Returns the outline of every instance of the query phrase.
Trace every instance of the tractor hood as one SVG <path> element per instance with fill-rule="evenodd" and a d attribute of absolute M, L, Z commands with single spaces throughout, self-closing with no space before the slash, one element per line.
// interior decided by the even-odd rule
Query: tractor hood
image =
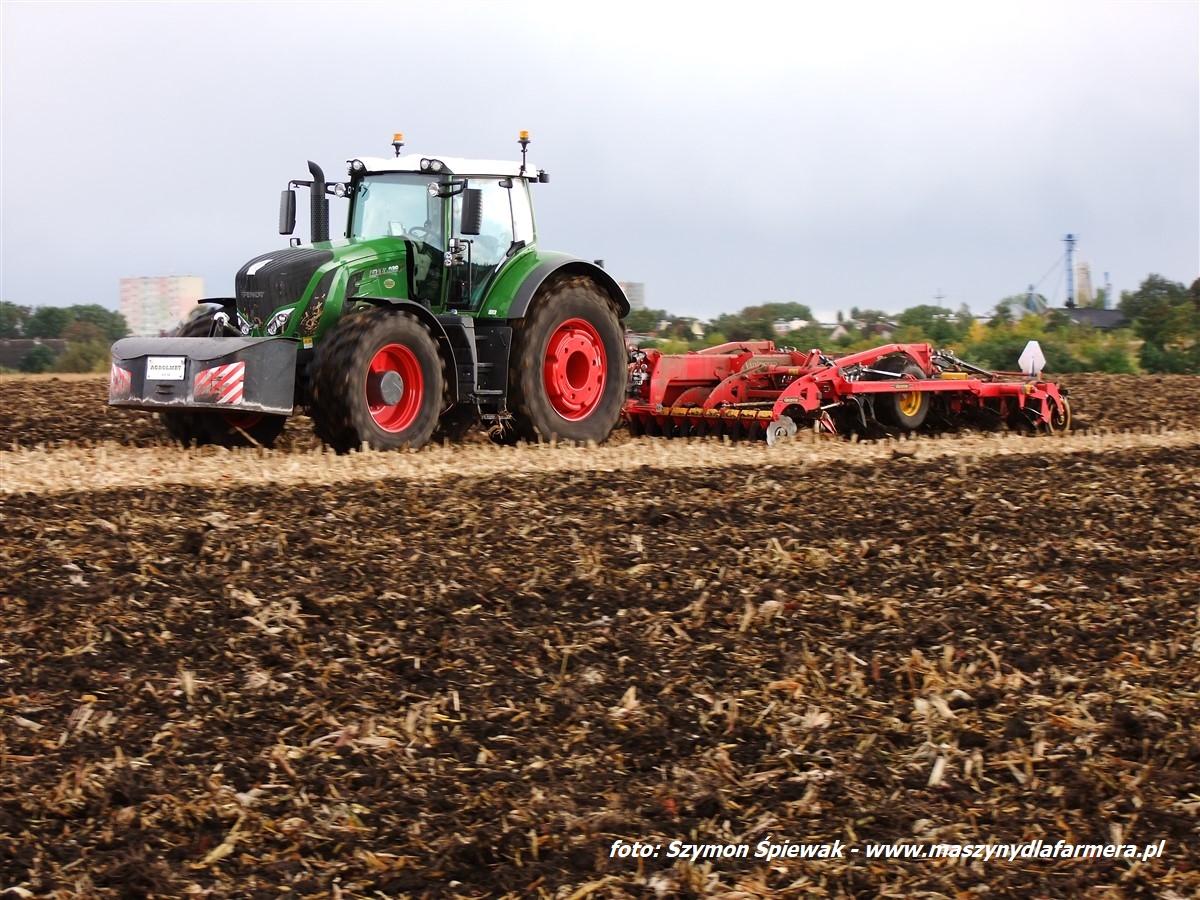
<path fill-rule="evenodd" d="M 258 256 L 246 263 L 238 272 L 235 281 L 237 307 L 241 318 L 255 330 L 261 329 L 273 312 L 283 307 L 295 306 L 304 297 L 315 274 L 320 268 L 334 259 L 334 251 L 315 247 L 289 247 Z"/>
<path fill-rule="evenodd" d="M 307 307 L 322 306 L 333 288 L 336 275 L 342 270 L 359 271 L 386 266 L 394 272 L 406 272 L 406 241 L 394 238 L 328 240 L 314 245 L 283 248 L 259 255 L 246 263 L 236 275 L 235 284 L 237 310 L 247 333 L 281 333 L 269 327 L 272 317 L 282 311 L 298 308 L 303 302 Z M 399 296 L 404 296 L 409 280 L 406 275 L 395 280 Z M 285 331 L 294 331 L 296 325 L 293 321 Z"/>

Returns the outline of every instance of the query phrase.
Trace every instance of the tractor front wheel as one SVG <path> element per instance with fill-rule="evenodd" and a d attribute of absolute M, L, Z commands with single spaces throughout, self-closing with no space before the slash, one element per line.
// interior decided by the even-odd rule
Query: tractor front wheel
<path fill-rule="evenodd" d="M 286 417 L 257 413 L 208 411 L 201 409 L 160 412 L 161 420 L 168 433 L 186 447 L 212 445 L 230 448 L 257 446 L 271 448 L 286 426 Z M 175 334 L 180 337 L 200 337 L 237 335 L 237 331 L 226 325 L 220 335 L 214 335 L 214 311 L 207 311 L 191 319 L 180 327 Z"/>
<path fill-rule="evenodd" d="M 618 421 L 626 384 L 625 339 L 614 305 L 595 283 L 586 277 L 571 277 L 556 282 L 536 298 L 529 314 L 514 324 L 513 358 L 515 366 L 510 385 L 510 399 L 518 435 L 527 440 L 603 441 L 608 438 Z"/>
<path fill-rule="evenodd" d="M 325 338 L 314 360 L 310 411 L 318 438 L 341 454 L 365 445 L 376 450 L 420 447 L 428 443 L 436 427 L 443 393 L 443 365 L 435 342 L 428 329 L 412 316 L 384 308 L 374 308 L 348 316 Z"/>

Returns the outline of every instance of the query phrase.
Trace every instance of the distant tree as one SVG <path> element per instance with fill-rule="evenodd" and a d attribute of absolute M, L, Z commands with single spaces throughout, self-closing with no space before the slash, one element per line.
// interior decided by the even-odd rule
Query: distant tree
<path fill-rule="evenodd" d="M 897 324 L 917 328 L 923 336 L 936 345 L 942 345 L 952 342 L 960 336 L 961 332 L 956 323 L 951 312 L 941 307 L 926 304 L 912 307 L 901 313 L 897 320 Z"/>
<path fill-rule="evenodd" d="M 86 373 L 107 371 L 111 357 L 108 344 L 93 341 L 80 343 L 76 342 L 71 343 L 63 354 L 59 356 L 54 366 L 55 371 L 66 373 Z"/>
<path fill-rule="evenodd" d="M 926 332 L 921 327 L 910 325 L 903 325 L 892 335 L 892 340 L 898 343 L 929 343 L 931 340 Z"/>
<path fill-rule="evenodd" d="M 1136 368 L 1125 349 L 1117 346 L 1105 346 L 1084 357 L 1087 367 L 1090 371 L 1114 374 L 1136 374 Z"/>
<path fill-rule="evenodd" d="M 872 309 L 859 309 L 855 308 L 851 313 L 856 313 L 853 317 L 864 329 L 869 331 L 872 327 L 891 320 L 891 315 L 884 311 Z"/>
<path fill-rule="evenodd" d="M 964 358 L 971 362 L 996 371 L 1017 371 L 1019 367 L 1019 358 L 1029 339 L 1027 335 L 1019 334 L 1012 328 L 999 333 L 991 332 L 983 342 L 969 344 L 964 353 Z M 1072 355 L 1065 346 L 1055 341 L 1038 340 L 1047 360 L 1045 372 L 1058 374 L 1084 371 L 1089 367 Z"/>
<path fill-rule="evenodd" d="M 852 326 L 847 328 L 845 333 L 834 342 L 837 348 L 845 350 L 862 341 L 864 338 L 863 333 L 857 328 Z"/>
<path fill-rule="evenodd" d="M 1058 309 L 1049 309 L 1044 318 L 1046 330 L 1057 331 L 1062 331 L 1070 328 L 1073 323 L 1068 313 Z"/>
<path fill-rule="evenodd" d="M 19 364 L 20 371 L 27 373 L 42 373 L 48 371 L 55 366 L 56 357 L 50 347 L 44 344 L 37 344 L 25 353 L 21 358 Z"/>
<path fill-rule="evenodd" d="M 1011 324 L 1015 320 L 1014 307 L 1024 305 L 1024 299 L 1019 296 L 1009 296 L 998 302 L 993 310 L 993 314 L 988 324 L 993 329 L 1000 328 Z"/>
<path fill-rule="evenodd" d="M 746 307 L 736 314 L 723 314 L 714 320 L 713 327 L 727 335 L 731 341 L 761 340 L 774 339 L 778 337 L 775 327 L 776 320 L 790 321 L 794 319 L 809 321 L 813 319 L 811 308 L 804 304 L 789 302 L 779 302 Z"/>
<path fill-rule="evenodd" d="M 692 329 L 697 320 L 693 317 L 675 316 L 667 315 L 666 320 L 666 326 L 659 329 L 659 336 L 687 342 L 695 340 L 695 335 Z"/>
<path fill-rule="evenodd" d="M 43 306 L 35 309 L 26 321 L 24 336 L 29 338 L 58 339 L 62 337 L 63 333 L 70 324 L 73 318 L 67 309 L 61 307 Z"/>
<path fill-rule="evenodd" d="M 679 354 L 686 353 L 689 349 L 688 343 L 684 341 L 675 339 L 661 339 L 653 342 L 653 346 L 661 352 L 665 354 Z"/>
<path fill-rule="evenodd" d="M 976 320 L 969 307 L 966 303 L 962 303 L 959 307 L 955 315 L 956 322 L 959 328 L 964 334 L 969 330 Z"/>
<path fill-rule="evenodd" d="M 1146 341 L 1139 350 L 1139 362 L 1142 368 L 1148 372 L 1162 374 L 1195 374 L 1200 373 L 1200 368 L 1197 364 L 1196 354 L 1176 349 L 1165 348 L 1157 344 Z"/>
<path fill-rule="evenodd" d="M 669 318 L 669 314 L 663 310 L 632 310 L 624 320 L 626 328 L 637 333 L 657 332 L 660 321 Z"/>
<path fill-rule="evenodd" d="M 736 314 L 721 314 L 713 321 L 713 328 L 727 335 L 730 341 L 744 341 L 760 337 L 767 337 L 768 335 L 760 335 L 755 333 L 757 329 L 755 323 L 748 323 L 740 316 Z"/>
<path fill-rule="evenodd" d="M 69 324 L 62 334 L 62 338 L 73 343 L 85 343 L 90 342 L 106 344 L 106 333 L 98 326 L 90 322 L 75 320 Z"/>
<path fill-rule="evenodd" d="M 806 351 L 814 348 L 823 349 L 828 342 L 826 331 L 814 324 L 807 327 L 789 332 L 782 342 L 799 350 Z"/>
<path fill-rule="evenodd" d="M 95 326 L 102 335 L 102 339 L 111 343 L 129 335 L 129 329 L 124 316 L 120 313 L 109 310 L 97 304 L 68 306 L 67 311 L 74 321 Z"/>
<path fill-rule="evenodd" d="M 23 337 L 25 333 L 25 325 L 32 311 L 29 307 L 23 307 L 8 301 L 0 301 L 0 338 L 10 339 Z"/>
<path fill-rule="evenodd" d="M 1119 309 L 1133 320 L 1135 332 L 1147 342 L 1162 348 L 1168 348 L 1183 342 L 1194 342 L 1199 332 L 1196 307 L 1191 294 L 1182 283 L 1173 282 L 1152 273 L 1142 282 L 1137 291 L 1123 294 Z"/>

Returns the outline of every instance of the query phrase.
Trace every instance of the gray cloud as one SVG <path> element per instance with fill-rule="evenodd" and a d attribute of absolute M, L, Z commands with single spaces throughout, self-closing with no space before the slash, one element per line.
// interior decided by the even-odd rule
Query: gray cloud
<path fill-rule="evenodd" d="M 118 279 L 132 274 L 202 274 L 212 295 L 228 293 L 241 262 L 282 242 L 274 230 L 278 190 L 312 158 L 336 174 L 349 156 L 387 154 L 392 131 L 404 131 L 412 151 L 513 158 L 518 128 L 533 132 L 531 155 L 554 179 L 537 194 L 542 243 L 606 263 L 618 278 L 645 281 L 650 305 L 706 316 L 757 302 L 795 300 L 827 312 L 852 305 L 899 309 L 944 292 L 948 306 L 968 302 L 978 313 L 1041 277 L 1062 251 L 1061 235 L 1075 231 L 1097 282 L 1109 270 L 1118 289 L 1132 289 L 1151 270 L 1188 283 L 1200 272 L 1200 6 L 1189 3 L 743 4 L 681 15 L 665 4 L 353 3 L 3 3 L 3 296 L 23 304 L 98 302 L 116 308 Z"/>

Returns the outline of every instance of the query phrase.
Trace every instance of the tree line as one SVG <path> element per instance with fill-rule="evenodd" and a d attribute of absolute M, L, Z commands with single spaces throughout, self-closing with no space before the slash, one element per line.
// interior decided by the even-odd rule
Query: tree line
<path fill-rule="evenodd" d="M 1021 315 L 1028 299 L 1022 294 L 1003 298 L 985 321 L 973 316 L 965 304 L 956 310 L 925 304 L 911 307 L 899 313 L 853 308 L 834 323 L 817 324 L 808 306 L 796 303 L 771 303 L 747 307 L 737 313 L 721 314 L 708 324 L 702 338 L 693 333 L 696 319 L 658 310 L 633 310 L 626 319 L 627 328 L 635 333 L 655 335 L 655 345 L 665 352 L 681 352 L 733 341 L 772 339 L 779 345 L 805 349 L 816 347 L 832 352 L 852 352 L 888 342 L 925 343 L 953 350 L 970 362 L 996 370 L 1016 370 L 1018 357 L 1028 340 L 1038 340 L 1047 358 L 1047 371 L 1060 374 L 1076 372 L 1200 374 L 1200 277 L 1188 287 L 1151 273 L 1135 291 L 1123 291 L 1117 308 L 1129 321 L 1124 327 L 1108 330 L 1072 322 L 1067 310 L 1051 309 L 1042 314 Z M 780 335 L 776 322 L 807 322 Z"/>
<path fill-rule="evenodd" d="M 58 355 L 47 344 L 36 344 L 24 353 L 19 362 L 19 371 L 35 373 L 52 371 L 63 372 L 108 371 L 111 343 L 130 334 L 124 315 L 95 304 L 82 304 L 65 307 L 37 307 L 21 306 L 8 301 L 0 301 L 0 339 L 34 339 L 67 341 L 67 349 Z"/>
<path fill-rule="evenodd" d="M 987 322 L 976 319 L 965 305 L 953 310 L 925 303 L 894 314 L 874 309 L 851 308 L 848 315 L 839 312 L 837 323 L 818 324 L 809 306 L 791 301 L 748 306 L 736 313 L 722 313 L 696 333 L 697 319 L 658 310 L 632 310 L 624 322 L 631 332 L 655 334 L 655 344 L 667 352 L 679 352 L 732 341 L 771 339 L 784 346 L 849 353 L 885 342 L 926 343 L 953 349 L 967 360 L 992 369 L 1012 370 L 1027 340 L 1038 339 L 1047 358 L 1048 373 L 1080 372 L 1200 374 L 1200 277 L 1188 287 L 1151 273 L 1136 290 L 1123 292 L 1117 307 L 1128 319 L 1128 326 L 1113 331 L 1074 324 L 1064 310 L 1051 309 L 1043 315 L 1019 315 L 1027 300 L 1022 294 L 1001 299 Z M 21 371 L 107 372 L 110 343 L 130 334 L 124 316 L 96 304 L 34 308 L 0 300 L 0 338 L 64 339 L 68 349 L 58 356 L 46 345 L 34 345 L 20 360 Z M 780 321 L 799 325 L 780 335 L 775 326 Z"/>

